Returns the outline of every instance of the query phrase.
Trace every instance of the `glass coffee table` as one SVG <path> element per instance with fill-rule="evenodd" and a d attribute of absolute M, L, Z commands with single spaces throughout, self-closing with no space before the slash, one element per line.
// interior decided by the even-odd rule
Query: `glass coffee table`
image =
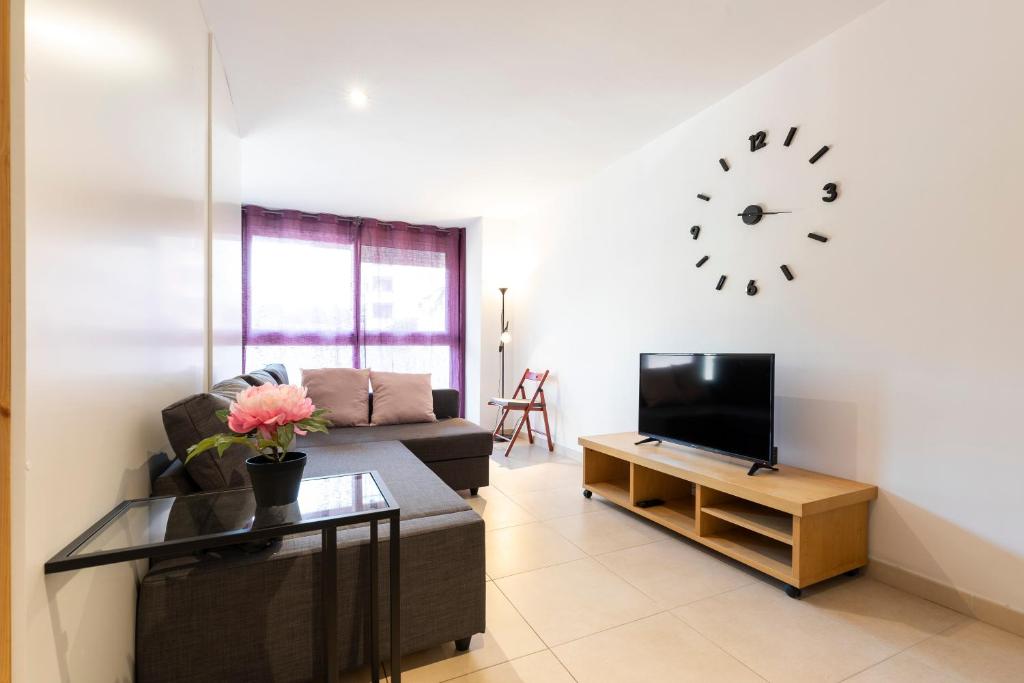
<path fill-rule="evenodd" d="M 400 682 L 400 537 L 399 528 L 400 508 L 376 471 L 371 471 L 303 480 L 296 504 L 258 509 L 251 489 L 245 488 L 178 496 L 165 496 L 123 501 L 46 563 L 43 570 L 48 574 L 135 560 L 169 558 L 225 546 L 265 542 L 272 538 L 321 531 L 321 598 L 325 681 L 337 680 L 337 552 L 325 552 L 329 548 L 337 548 L 337 527 L 369 523 L 371 548 L 378 545 L 378 523 L 389 520 L 390 630 L 392 681 Z M 375 683 L 380 680 L 378 583 L 377 552 L 370 552 L 370 644 L 371 670 Z"/>

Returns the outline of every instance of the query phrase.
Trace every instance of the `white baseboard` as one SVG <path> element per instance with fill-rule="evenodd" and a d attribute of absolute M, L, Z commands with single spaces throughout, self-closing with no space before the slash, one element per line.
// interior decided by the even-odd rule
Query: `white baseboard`
<path fill-rule="evenodd" d="M 931 601 L 1018 635 L 1024 636 L 1024 613 L 1007 606 L 956 588 L 884 561 L 871 558 L 867 568 L 867 575 L 878 581 Z"/>

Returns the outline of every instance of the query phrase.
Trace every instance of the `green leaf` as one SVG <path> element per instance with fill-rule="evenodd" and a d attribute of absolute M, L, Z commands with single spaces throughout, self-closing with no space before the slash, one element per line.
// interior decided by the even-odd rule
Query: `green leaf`
<path fill-rule="evenodd" d="M 249 447 L 254 447 L 250 439 L 244 436 L 231 434 L 220 433 L 209 437 L 190 447 L 186 451 L 187 455 L 183 464 L 187 464 L 191 459 L 211 449 L 216 449 L 218 457 L 222 456 L 226 449 L 235 444 L 242 445 Z"/>
<path fill-rule="evenodd" d="M 325 419 L 317 417 L 310 417 L 296 423 L 300 428 L 309 431 L 326 433 L 330 422 Z"/>
<path fill-rule="evenodd" d="M 216 410 L 215 414 L 222 422 L 227 423 L 229 414 L 229 409 Z"/>
<path fill-rule="evenodd" d="M 283 452 L 288 452 L 295 438 L 294 423 L 278 426 L 276 434 L 277 438 L 277 443 Z"/>

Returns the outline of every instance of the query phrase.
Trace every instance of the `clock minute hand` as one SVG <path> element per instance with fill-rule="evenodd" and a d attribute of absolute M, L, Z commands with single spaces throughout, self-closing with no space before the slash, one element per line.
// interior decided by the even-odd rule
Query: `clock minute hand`
<path fill-rule="evenodd" d="M 745 216 L 764 215 L 789 214 L 793 211 L 763 211 L 759 212 L 742 212 L 735 215 L 741 217 Z"/>

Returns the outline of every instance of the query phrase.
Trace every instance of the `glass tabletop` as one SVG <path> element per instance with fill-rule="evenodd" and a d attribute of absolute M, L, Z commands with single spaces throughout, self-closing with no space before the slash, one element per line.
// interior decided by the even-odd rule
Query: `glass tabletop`
<path fill-rule="evenodd" d="M 281 527 L 284 533 L 288 533 L 287 527 L 347 517 L 390 508 L 388 501 L 370 472 L 306 479 L 302 481 L 297 502 L 290 505 L 257 509 L 251 489 L 246 488 L 174 497 L 164 497 L 127 501 L 107 522 L 67 555 L 71 558 L 204 537 L 242 535 L 246 532 Z"/>

